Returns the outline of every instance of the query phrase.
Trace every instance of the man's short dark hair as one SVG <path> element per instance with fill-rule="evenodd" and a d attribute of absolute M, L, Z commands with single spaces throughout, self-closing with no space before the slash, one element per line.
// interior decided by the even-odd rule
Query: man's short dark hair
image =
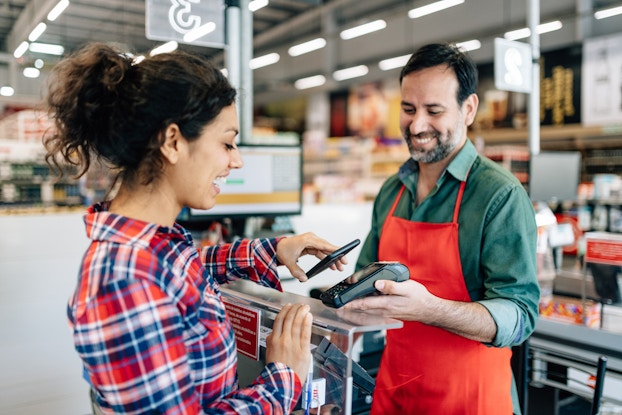
<path fill-rule="evenodd" d="M 425 45 L 420 48 L 410 57 L 408 62 L 402 69 L 400 75 L 400 86 L 404 77 L 409 74 L 424 69 L 441 65 L 445 65 L 453 70 L 456 75 L 459 85 L 457 95 L 458 104 L 461 106 L 465 99 L 477 92 L 478 84 L 478 73 L 476 65 L 468 54 L 458 48 L 455 44 L 445 43 L 444 44 L 437 43 Z"/>

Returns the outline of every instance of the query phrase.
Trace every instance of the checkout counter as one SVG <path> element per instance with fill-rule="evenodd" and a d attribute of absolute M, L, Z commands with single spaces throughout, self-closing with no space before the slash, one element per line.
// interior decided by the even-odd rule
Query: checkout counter
<path fill-rule="evenodd" d="M 368 412 L 376 379 L 358 362 L 360 357 L 355 350 L 355 343 L 360 338 L 369 337 L 384 340 L 384 332 L 391 329 L 402 328 L 403 322 L 366 313 L 331 308 L 324 305 L 321 301 L 309 297 L 288 292 L 280 292 L 243 280 L 239 280 L 221 287 L 222 296 L 235 332 L 238 346 L 238 366 L 240 386 L 244 387 L 254 380 L 265 365 L 265 340 L 270 331 L 276 315 L 285 303 L 301 303 L 309 305 L 313 316 L 311 353 L 313 358 L 310 389 L 303 388 L 303 395 L 293 414 L 304 414 L 307 401 L 310 414 L 318 413 L 336 415 L 349 415 Z"/>

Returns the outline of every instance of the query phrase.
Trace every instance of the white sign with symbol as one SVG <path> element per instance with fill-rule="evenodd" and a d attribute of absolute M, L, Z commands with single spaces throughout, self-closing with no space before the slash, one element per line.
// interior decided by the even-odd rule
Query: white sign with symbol
<path fill-rule="evenodd" d="M 224 48 L 225 44 L 224 20 L 225 8 L 223 0 L 147 0 L 146 7 L 146 37 L 151 40 L 174 41 L 182 43 L 219 48 Z"/>
<path fill-rule="evenodd" d="M 526 43 L 499 38 L 495 38 L 494 42 L 495 58 L 494 57 L 495 87 L 500 90 L 528 93 L 530 93 L 532 88 L 532 69 L 531 46 Z"/>

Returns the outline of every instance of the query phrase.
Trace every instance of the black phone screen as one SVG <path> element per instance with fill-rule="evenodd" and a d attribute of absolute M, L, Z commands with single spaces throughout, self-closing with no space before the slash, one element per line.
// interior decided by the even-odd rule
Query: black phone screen
<path fill-rule="evenodd" d="M 345 245 L 333 252 L 328 255 L 306 273 L 307 278 L 311 278 L 316 275 L 328 268 L 345 255 L 361 243 L 359 239 L 356 239 L 351 242 Z"/>

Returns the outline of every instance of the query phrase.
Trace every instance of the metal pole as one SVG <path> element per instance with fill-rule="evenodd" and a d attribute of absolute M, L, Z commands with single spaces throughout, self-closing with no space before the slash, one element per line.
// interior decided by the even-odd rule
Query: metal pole
<path fill-rule="evenodd" d="M 240 77 L 240 134 L 242 142 L 249 142 L 252 138 L 253 114 L 253 74 L 249 64 L 253 56 L 253 16 L 249 6 L 249 0 L 240 0 L 241 25 L 240 30 L 241 47 L 240 52 L 241 58 Z"/>
<path fill-rule="evenodd" d="M 528 20 L 530 31 L 530 39 L 532 55 L 532 90 L 529 96 L 528 118 L 529 138 L 529 147 L 531 155 L 537 155 L 540 151 L 540 67 L 539 63 L 540 55 L 540 48 L 539 35 L 536 30 L 540 19 L 540 5 L 539 0 L 528 0 Z"/>
<path fill-rule="evenodd" d="M 239 92 L 241 81 L 241 40 L 240 33 L 241 19 L 240 6 L 239 1 L 233 0 L 227 1 L 226 16 L 226 27 L 225 66 L 227 70 L 229 81 L 233 87 L 238 90 L 238 99 L 236 105 L 239 118 L 241 110 L 241 98 Z M 236 141 L 240 140 L 241 135 L 239 135 Z"/>

